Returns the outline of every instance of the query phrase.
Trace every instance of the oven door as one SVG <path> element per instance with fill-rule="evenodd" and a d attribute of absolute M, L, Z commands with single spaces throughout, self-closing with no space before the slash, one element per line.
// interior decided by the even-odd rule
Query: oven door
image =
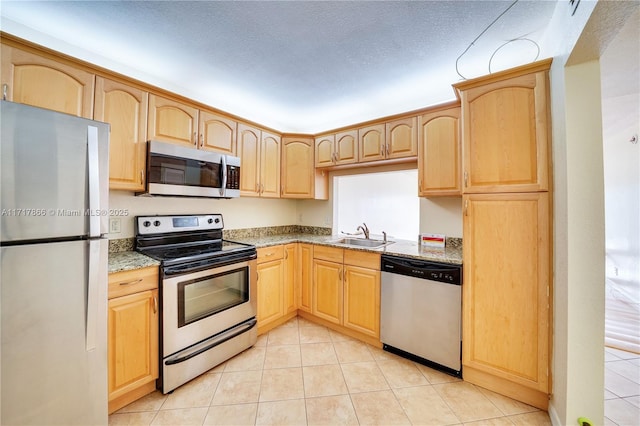
<path fill-rule="evenodd" d="M 175 276 L 165 277 L 162 282 L 163 314 L 163 357 L 166 357 L 256 316 L 256 288 L 257 282 L 256 259 Z"/>

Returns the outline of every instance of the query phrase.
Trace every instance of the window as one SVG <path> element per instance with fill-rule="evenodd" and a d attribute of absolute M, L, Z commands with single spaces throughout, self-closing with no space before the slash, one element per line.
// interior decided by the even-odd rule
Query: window
<path fill-rule="evenodd" d="M 419 232 L 419 201 L 417 184 L 418 180 L 417 170 L 403 170 L 397 171 L 338 176 L 334 176 L 334 226 L 333 233 L 338 234 L 342 232 L 355 233 L 358 226 L 366 223 L 372 235 L 381 236 L 384 230 L 390 238 L 416 240 Z"/>

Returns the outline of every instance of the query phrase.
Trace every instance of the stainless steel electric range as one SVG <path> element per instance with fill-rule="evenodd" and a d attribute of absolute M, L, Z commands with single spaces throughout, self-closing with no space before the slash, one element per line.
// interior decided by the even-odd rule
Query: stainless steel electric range
<path fill-rule="evenodd" d="M 160 333 L 160 375 L 158 387 L 163 393 L 167 393 L 255 344 L 257 338 L 256 303 L 256 285 L 257 279 L 255 246 L 228 241 L 222 239 L 223 219 L 221 214 L 158 216 L 136 216 L 136 250 L 161 262 L 160 273 L 161 322 Z"/>

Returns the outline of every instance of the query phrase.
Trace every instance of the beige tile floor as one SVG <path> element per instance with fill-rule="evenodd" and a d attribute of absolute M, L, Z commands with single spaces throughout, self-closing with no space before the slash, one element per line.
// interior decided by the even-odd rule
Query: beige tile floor
<path fill-rule="evenodd" d="M 605 348 L 605 399 L 604 403 L 605 425 L 625 426 L 630 425 L 640 425 L 640 355 L 611 348 Z"/>
<path fill-rule="evenodd" d="M 494 393 L 339 334 L 298 317 L 260 337 L 256 345 L 179 388 L 167 396 L 157 391 L 121 409 L 109 417 L 109 424 L 194 425 L 475 425 L 551 425 L 548 413 Z"/>

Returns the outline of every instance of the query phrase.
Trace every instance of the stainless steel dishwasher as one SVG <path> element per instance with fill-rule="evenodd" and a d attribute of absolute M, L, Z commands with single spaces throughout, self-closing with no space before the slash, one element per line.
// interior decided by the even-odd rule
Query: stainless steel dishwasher
<path fill-rule="evenodd" d="M 456 376 L 461 377 L 461 298 L 462 266 L 387 255 L 381 255 L 381 338 L 384 350 L 389 351 Z"/>

